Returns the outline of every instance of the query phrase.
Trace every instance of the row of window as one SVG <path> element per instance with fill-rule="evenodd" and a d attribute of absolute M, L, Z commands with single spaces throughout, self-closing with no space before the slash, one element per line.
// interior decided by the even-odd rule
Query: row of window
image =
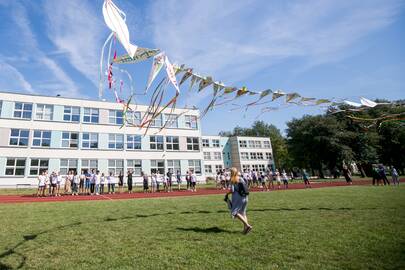
<path fill-rule="evenodd" d="M 210 174 L 214 172 L 216 173 L 223 170 L 223 166 L 219 164 L 217 165 L 204 165 L 205 172 L 206 174 Z"/>
<path fill-rule="evenodd" d="M 136 150 L 142 150 L 142 142 L 141 144 L 142 136 L 140 135 L 126 135 L 126 145 L 124 142 L 124 134 L 108 134 L 108 149 L 121 149 Z M 158 151 L 169 150 L 176 151 L 180 150 L 179 140 L 179 136 L 171 136 L 151 135 L 149 138 L 151 150 L 160 150 Z M 30 131 L 23 129 L 11 129 L 9 141 L 9 145 L 14 146 L 21 146 L 25 147 L 29 145 L 29 137 Z M 33 131 L 32 147 L 50 147 L 51 141 L 51 135 L 52 131 L 38 130 Z M 76 132 L 62 132 L 61 145 L 62 148 L 79 148 L 79 137 L 80 133 Z M 82 139 L 81 144 L 81 148 L 90 149 L 99 149 L 99 135 L 96 133 L 81 133 Z M 200 149 L 199 137 L 186 137 L 186 146 L 188 151 L 199 151 Z"/>
<path fill-rule="evenodd" d="M 178 128 L 178 119 L 179 115 L 171 114 L 159 114 L 151 123 L 150 127 L 163 127 Z M 15 102 L 14 105 L 13 117 L 20 119 L 32 119 L 33 111 L 33 103 Z M 34 120 L 46 120 L 51 121 L 53 120 L 54 106 L 47 104 L 36 104 L 36 107 L 34 115 Z M 63 121 L 76 123 L 80 122 L 81 116 L 80 111 L 80 107 L 74 106 L 64 106 L 63 117 Z M 98 124 L 100 119 L 99 109 L 95 108 L 88 108 L 83 108 L 82 122 L 87 123 Z M 124 116 L 122 111 L 118 110 L 109 110 L 108 124 L 121 125 L 124 123 Z M 127 123 L 134 125 L 140 125 L 142 120 L 140 111 L 128 111 L 126 114 Z M 185 115 L 185 127 L 191 129 L 197 129 L 197 117 L 192 115 Z M 0 112 L 1 114 L 2 104 L 0 100 Z"/>
<path fill-rule="evenodd" d="M 175 173 L 181 170 L 181 164 L 180 160 L 150 160 L 150 173 L 157 173 L 164 174 L 169 170 Z M 12 176 L 24 176 L 27 161 L 26 158 L 7 158 L 5 170 L 5 175 Z M 49 159 L 37 158 L 32 158 L 29 163 L 29 176 L 36 176 L 43 172 L 48 170 L 49 166 Z M 66 175 L 71 171 L 77 171 L 78 169 L 79 159 L 60 159 L 59 170 L 61 175 Z M 108 162 L 108 172 L 103 173 L 108 173 L 112 172 L 115 176 L 120 173 L 124 174 L 124 164 L 125 160 L 121 159 L 110 159 Z M 126 160 L 128 171 L 130 168 L 135 176 L 140 176 L 142 171 L 143 171 L 142 160 Z M 94 159 L 81 159 L 81 170 L 90 172 L 92 170 L 98 170 L 98 160 Z M 197 174 L 201 174 L 201 160 L 188 160 L 188 165 L 187 170 L 192 170 Z"/>
<path fill-rule="evenodd" d="M 270 166 L 270 165 L 258 164 L 254 164 L 250 165 L 248 164 L 244 164 L 246 165 L 242 165 L 242 171 L 246 171 L 253 170 L 257 172 L 265 172 L 269 170 Z"/>
<path fill-rule="evenodd" d="M 267 160 L 271 160 L 272 158 L 272 154 L 269 152 L 263 153 L 261 152 L 241 152 L 241 159 L 244 160 L 264 160 L 264 155 L 265 153 L 265 159 Z"/>
<path fill-rule="evenodd" d="M 239 140 L 239 147 L 242 148 L 271 148 L 270 143 L 270 141 L 266 141 L 252 140 Z"/>
<path fill-rule="evenodd" d="M 203 152 L 204 158 L 204 160 L 222 160 L 222 153 L 220 152 Z"/>
<path fill-rule="evenodd" d="M 211 141 L 208 139 L 202 139 L 202 143 L 203 147 L 220 147 L 220 140 L 218 139 L 212 139 Z"/>

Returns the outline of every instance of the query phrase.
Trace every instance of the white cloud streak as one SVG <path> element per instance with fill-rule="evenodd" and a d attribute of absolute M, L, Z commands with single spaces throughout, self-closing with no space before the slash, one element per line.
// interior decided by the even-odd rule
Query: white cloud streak
<path fill-rule="evenodd" d="M 168 54 L 175 61 L 188 64 L 203 74 L 215 75 L 216 79 L 227 80 L 237 82 L 266 68 L 291 58 L 299 59 L 311 66 L 340 60 L 350 54 L 349 47 L 364 37 L 387 26 L 393 22 L 401 4 L 401 1 L 347 1 L 319 0 L 286 2 L 265 0 L 261 1 L 230 1 L 222 0 L 188 1 L 159 0 L 154 2 L 151 16 L 154 42 Z"/>
<path fill-rule="evenodd" d="M 31 84 L 26 80 L 24 76 L 18 69 L 11 65 L 3 61 L 0 61 L 0 89 L 5 90 L 20 91 L 22 90 L 31 93 L 36 93 L 33 89 Z"/>

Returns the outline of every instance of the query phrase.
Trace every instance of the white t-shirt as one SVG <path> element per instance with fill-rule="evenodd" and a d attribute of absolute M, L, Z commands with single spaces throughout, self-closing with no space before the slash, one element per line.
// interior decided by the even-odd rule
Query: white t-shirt
<path fill-rule="evenodd" d="M 57 182 L 58 183 L 60 184 L 62 181 L 62 177 L 63 176 L 60 175 L 56 176 Z"/>
<path fill-rule="evenodd" d="M 191 182 L 196 183 L 197 179 L 195 174 L 193 173 L 191 176 Z"/>
<path fill-rule="evenodd" d="M 100 179 L 100 184 L 104 184 L 105 182 L 105 176 L 101 176 Z"/>
<path fill-rule="evenodd" d="M 45 186 L 46 177 L 43 175 L 39 175 L 38 178 L 38 184 L 40 187 Z"/>
<path fill-rule="evenodd" d="M 80 176 L 79 175 L 75 175 L 74 178 L 74 180 L 73 180 L 75 184 L 79 184 L 80 182 Z"/>
<path fill-rule="evenodd" d="M 55 176 L 52 176 L 51 180 L 52 184 L 57 184 L 58 180 L 58 176 L 54 175 Z"/>
<path fill-rule="evenodd" d="M 111 184 L 116 184 L 116 178 L 113 176 L 108 176 L 107 179 L 108 183 Z"/>
<path fill-rule="evenodd" d="M 94 183 L 96 184 L 100 184 L 101 179 L 101 175 L 99 174 L 95 174 L 94 177 Z"/>

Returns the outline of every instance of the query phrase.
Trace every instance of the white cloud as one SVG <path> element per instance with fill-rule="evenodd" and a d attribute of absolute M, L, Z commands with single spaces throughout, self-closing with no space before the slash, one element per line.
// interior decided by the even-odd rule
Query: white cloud
<path fill-rule="evenodd" d="M 401 4 L 401 1 L 332 1 L 320 0 L 287 2 L 275 1 L 227 1 L 223 0 L 189 1 L 159 0 L 154 2 L 151 16 L 154 42 L 159 47 L 165 50 L 175 61 L 188 64 L 204 74 L 215 75 L 217 79 L 239 81 L 265 68 L 287 59 L 296 58 L 303 60 L 309 65 L 315 65 L 339 60 L 351 53 L 348 48 L 367 35 L 383 28 L 393 22 Z"/>
<path fill-rule="evenodd" d="M 19 91 L 25 91 L 31 93 L 36 93 L 33 89 L 31 84 L 26 80 L 22 73 L 13 66 L 3 61 L 0 61 L 0 89 L 6 90 Z"/>
<path fill-rule="evenodd" d="M 62 4 L 58 1 L 49 0 L 44 3 L 44 8 L 47 18 L 47 34 L 49 39 L 57 47 L 58 53 L 65 53 L 71 65 L 81 73 L 96 86 L 98 86 L 98 64 L 102 43 L 102 39 L 106 37 L 107 32 L 103 22 L 100 18 L 101 10 L 101 6 L 96 9 L 87 1 L 77 0 L 72 0 L 66 1 Z"/>
<path fill-rule="evenodd" d="M 11 16 L 19 30 L 18 32 L 19 36 L 19 42 L 24 45 L 24 50 L 19 54 L 31 60 L 31 65 L 43 69 L 44 67 L 50 70 L 53 76 L 50 81 L 51 85 L 58 85 L 67 96 L 80 96 L 79 89 L 75 83 L 57 63 L 56 61 L 46 55 L 39 47 L 37 39 L 32 31 L 30 27 L 30 22 L 25 7 L 18 2 L 14 2 L 11 11 Z M 46 89 L 46 84 L 44 85 Z"/>

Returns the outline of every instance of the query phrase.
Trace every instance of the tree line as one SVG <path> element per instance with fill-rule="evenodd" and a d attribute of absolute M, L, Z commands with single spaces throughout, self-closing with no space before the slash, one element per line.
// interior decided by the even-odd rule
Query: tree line
<path fill-rule="evenodd" d="M 342 105 L 337 109 L 344 111 L 336 113 L 332 108 L 322 115 L 306 115 L 298 119 L 293 119 L 287 123 L 287 127 L 284 137 L 279 129 L 272 124 L 268 124 L 263 121 L 256 121 L 250 128 L 235 127 L 233 131 L 221 131 L 220 136 L 251 136 L 270 137 L 272 145 L 275 164 L 275 168 L 296 171 L 305 168 L 322 178 L 327 174 L 332 174 L 341 170 L 344 165 L 355 163 L 362 177 L 372 175 L 372 165 L 377 164 L 395 166 L 400 173 L 404 175 L 405 161 L 405 120 L 398 120 L 386 122 L 361 121 L 348 117 L 349 115 L 360 118 L 374 119 L 385 115 L 400 114 L 405 116 L 404 100 L 392 102 L 395 105 L 385 105 L 358 111 L 347 111 L 348 106 Z M 380 100 L 376 102 L 385 102 Z"/>

